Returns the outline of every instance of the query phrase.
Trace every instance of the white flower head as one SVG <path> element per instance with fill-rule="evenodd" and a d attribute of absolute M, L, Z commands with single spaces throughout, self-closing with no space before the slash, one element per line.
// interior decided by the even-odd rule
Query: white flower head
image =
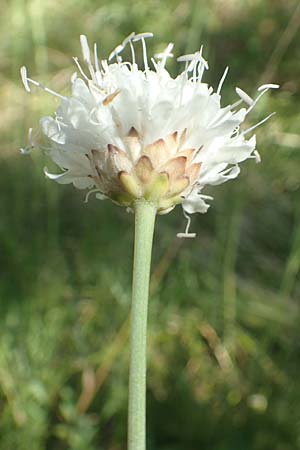
<path fill-rule="evenodd" d="M 156 205 L 158 213 L 165 214 L 181 203 L 185 213 L 206 212 L 209 206 L 205 203 L 208 197 L 201 193 L 205 185 L 218 185 L 239 175 L 239 163 L 250 158 L 259 159 L 256 149 L 255 135 L 246 140 L 246 135 L 272 115 L 247 130 L 241 131 L 240 126 L 266 90 L 279 87 L 273 84 L 261 86 L 257 99 L 253 99 L 238 87 L 236 91 L 240 99 L 232 105 L 222 107 L 220 94 L 228 69 L 224 72 L 216 92 L 201 80 L 208 65 L 202 54 L 202 48 L 198 52 L 178 58 L 179 62 L 184 63 L 182 72 L 175 78 L 171 77 L 165 66 L 168 58 L 172 57 L 173 44 L 169 44 L 165 51 L 148 61 L 145 39 L 152 37 L 152 33 L 131 34 L 109 54 L 108 60 L 98 60 L 96 43 L 91 53 L 86 36 L 80 36 L 84 64 L 88 70 L 83 69 L 78 60 L 74 58 L 78 71 L 71 77 L 72 91 L 70 97 L 65 97 L 29 78 L 25 66 L 20 70 L 25 89 L 30 93 L 30 83 L 58 97 L 61 103 L 54 117 L 43 117 L 40 122 L 43 133 L 47 136 L 51 144 L 49 155 L 62 170 L 61 174 L 52 174 L 45 170 L 47 176 L 61 184 L 72 183 L 76 188 L 99 192 L 98 197 L 111 199 L 119 204 L 133 209 L 135 199 L 144 198 Z M 139 68 L 135 59 L 135 49 L 139 41 L 143 52 L 143 69 Z M 131 49 L 131 62 L 123 61 L 121 55 L 126 47 Z M 238 109 L 243 102 L 246 107 Z"/>

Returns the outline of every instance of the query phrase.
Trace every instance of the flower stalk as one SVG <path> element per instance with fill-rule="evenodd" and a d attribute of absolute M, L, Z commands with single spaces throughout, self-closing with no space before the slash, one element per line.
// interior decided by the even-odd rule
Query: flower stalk
<path fill-rule="evenodd" d="M 128 450 L 145 450 L 146 444 L 146 354 L 147 332 L 147 320 L 149 289 L 151 259 L 152 247 L 156 209 L 155 205 L 143 199 L 135 201 L 135 228 L 134 251 L 133 277 L 132 294 L 131 319 L 130 346 L 129 389 L 128 420 Z"/>

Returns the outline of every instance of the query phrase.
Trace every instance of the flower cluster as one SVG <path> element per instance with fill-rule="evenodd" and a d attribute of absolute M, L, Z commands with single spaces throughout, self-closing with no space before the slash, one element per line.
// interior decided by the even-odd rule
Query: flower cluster
<path fill-rule="evenodd" d="M 222 107 L 220 94 L 228 69 L 224 72 L 216 92 L 207 84 L 202 82 L 202 76 L 208 65 L 202 54 L 202 48 L 196 53 L 178 57 L 184 68 L 176 78 L 171 77 L 165 66 L 168 58 L 172 56 L 173 44 L 169 44 L 164 52 L 151 59 L 150 69 L 146 48 L 146 38 L 151 37 L 152 33 L 132 33 L 110 54 L 108 60 L 98 60 L 96 44 L 91 54 L 86 37 L 82 35 L 80 39 L 86 71 L 81 66 L 78 59 L 74 58 L 78 71 L 71 77 L 72 91 L 71 97 L 65 97 L 29 78 L 25 66 L 20 70 L 26 90 L 30 91 L 31 83 L 60 98 L 61 103 L 54 117 L 43 117 L 40 122 L 43 133 L 48 137 L 51 143 L 49 154 L 52 159 L 63 171 L 59 174 L 45 173 L 48 177 L 62 184 L 71 183 L 78 188 L 97 192 L 99 198 L 107 198 L 132 209 L 137 198 L 144 198 L 156 205 L 158 213 L 165 214 L 181 203 L 185 213 L 206 212 L 208 207 L 206 200 L 210 198 L 201 193 L 205 185 L 217 185 L 237 177 L 240 171 L 238 163 L 250 158 L 259 160 L 254 136 L 247 140 L 244 136 L 268 119 L 271 115 L 249 129 L 241 130 L 240 126 L 261 97 L 268 89 L 279 87 L 271 84 L 260 86 L 257 98 L 253 100 L 241 89 L 235 88 L 239 99 L 234 104 Z M 135 44 L 141 42 L 143 53 L 143 70 L 138 67 L 135 57 Z M 121 54 L 126 47 L 131 48 L 132 62 L 122 60 Z M 243 102 L 246 107 L 239 108 Z"/>

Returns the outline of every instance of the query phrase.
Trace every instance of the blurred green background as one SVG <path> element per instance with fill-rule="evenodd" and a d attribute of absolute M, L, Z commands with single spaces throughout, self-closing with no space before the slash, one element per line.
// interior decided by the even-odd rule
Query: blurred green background
<path fill-rule="evenodd" d="M 128 358 L 128 320 L 130 298 L 133 216 L 109 203 L 91 199 L 88 205 L 83 203 L 84 193 L 69 186 L 60 186 L 44 178 L 42 169 L 48 162 L 40 152 L 34 151 L 31 156 L 20 156 L 18 149 L 26 144 L 28 127 L 38 128 L 39 117 L 52 113 L 58 105 L 54 98 L 34 89 L 31 95 L 26 94 L 20 81 L 19 66 L 26 64 L 32 77 L 60 92 L 69 93 L 69 78 L 75 68 L 70 57 L 80 55 L 79 34 L 85 33 L 91 42 L 96 40 L 103 58 L 130 32 L 153 31 L 155 36 L 148 44 L 150 53 L 161 51 L 170 41 L 175 42 L 176 55 L 197 50 L 202 42 L 211 68 L 205 75 L 205 81 L 216 87 L 226 65 L 231 67 L 224 88 L 224 104 L 235 101 L 234 87 L 238 85 L 252 95 L 262 82 L 279 82 L 282 89 L 265 96 L 249 120 L 251 125 L 274 110 L 278 114 L 257 132 L 258 147 L 263 160 L 260 166 L 251 161 L 244 164 L 239 179 L 211 190 L 215 198 L 208 214 L 193 216 L 192 231 L 197 231 L 197 240 L 181 241 L 175 236 L 185 225 L 180 207 L 171 214 L 158 218 L 155 239 L 149 322 L 148 428 L 148 450 L 294 450 L 300 448 L 300 341 L 299 336 L 300 302 L 300 38 L 300 2 L 290 0 L 108 0 L 9 0 L 1 0 L 0 33 L 0 128 L 1 132 L 0 223 L 0 294 L 1 298 L 0 337 L 0 450 L 125 450 Z M 176 73 L 176 60 L 169 62 L 170 71 Z"/>

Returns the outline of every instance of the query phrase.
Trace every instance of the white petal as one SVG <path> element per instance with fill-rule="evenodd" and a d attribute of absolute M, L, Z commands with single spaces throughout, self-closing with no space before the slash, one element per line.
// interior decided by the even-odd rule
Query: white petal
<path fill-rule="evenodd" d="M 210 205 L 206 204 L 200 193 L 197 192 L 197 189 L 194 189 L 185 199 L 182 204 L 182 206 L 186 213 L 191 214 L 199 212 L 200 213 L 206 213 Z"/>
<path fill-rule="evenodd" d="M 44 134 L 51 140 L 60 144 L 65 144 L 66 140 L 66 136 L 64 131 L 53 118 L 49 117 L 45 117 L 40 120 L 40 124 Z"/>

